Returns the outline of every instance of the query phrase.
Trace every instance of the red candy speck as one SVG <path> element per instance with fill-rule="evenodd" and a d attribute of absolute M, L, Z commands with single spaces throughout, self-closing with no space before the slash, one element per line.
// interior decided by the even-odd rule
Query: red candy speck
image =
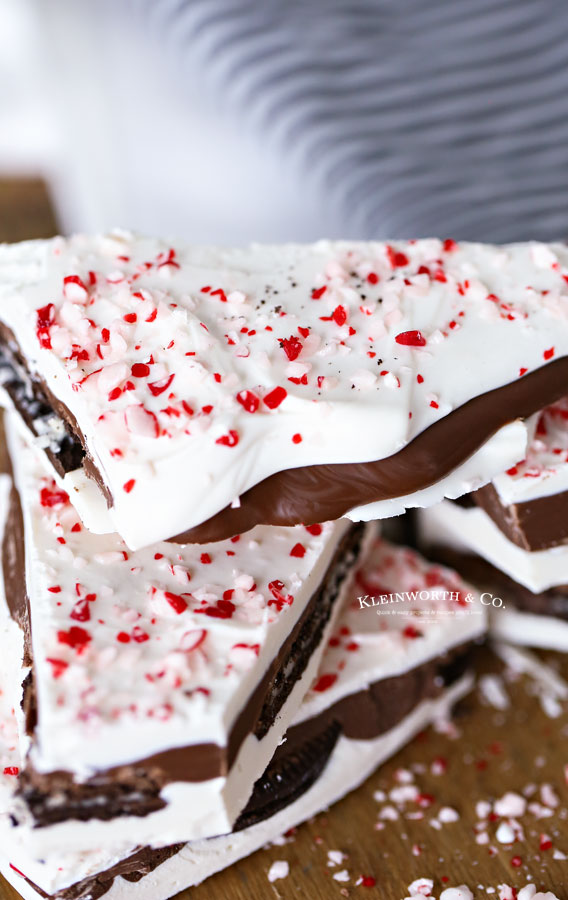
<path fill-rule="evenodd" d="M 543 352 L 543 357 L 545 360 L 549 360 L 553 357 L 555 352 L 555 348 L 551 347 Z"/>
<path fill-rule="evenodd" d="M 130 641 L 130 636 L 128 633 L 124 632 L 119 632 L 116 636 L 116 640 L 121 643 L 129 643 Z"/>
<path fill-rule="evenodd" d="M 135 479 L 131 479 L 126 482 L 125 482 L 123 486 L 123 490 L 127 493 L 131 492 L 135 485 Z"/>
<path fill-rule="evenodd" d="M 252 413 L 256 412 L 258 410 L 260 403 L 259 397 L 251 391 L 243 390 L 236 395 L 236 398 L 239 403 L 247 412 Z"/>
<path fill-rule="evenodd" d="M 514 867 L 520 867 L 522 864 L 522 858 L 518 856 L 514 856 L 511 860 L 511 865 Z"/>
<path fill-rule="evenodd" d="M 304 546 L 300 543 L 296 543 L 290 552 L 290 556 L 298 558 L 303 558 L 305 554 L 306 550 Z"/>
<path fill-rule="evenodd" d="M 402 332 L 395 336 L 395 341 L 400 345 L 416 347 L 422 347 L 426 345 L 426 340 L 420 331 L 416 330 L 412 330 L 410 331 Z"/>
<path fill-rule="evenodd" d="M 57 632 L 57 638 L 60 643 L 68 645 L 74 649 L 81 650 L 91 641 L 91 635 L 84 629 L 78 626 L 73 626 L 67 631 L 62 630 Z"/>
<path fill-rule="evenodd" d="M 236 608 L 235 604 L 228 600 L 219 599 L 214 606 L 208 606 L 195 610 L 196 613 L 202 613 L 210 617 L 223 619 L 227 619 L 231 618 Z"/>
<path fill-rule="evenodd" d="M 327 290 L 327 286 L 322 286 L 322 287 L 315 289 L 313 289 L 311 295 L 312 299 L 317 300 L 319 300 Z"/>
<path fill-rule="evenodd" d="M 334 673 L 327 673 L 320 676 L 318 680 L 316 681 L 312 687 L 312 690 L 318 692 L 323 692 L 331 688 L 336 681 L 338 676 Z"/>
<path fill-rule="evenodd" d="M 36 334 L 41 347 L 47 349 L 51 349 L 51 340 L 49 331 L 55 320 L 55 310 L 53 302 L 45 306 L 36 310 Z"/>
<path fill-rule="evenodd" d="M 178 615 L 182 613 L 187 609 L 188 605 L 186 601 L 182 596 L 169 592 L 165 592 L 165 597 L 167 601 L 174 610 Z"/>
<path fill-rule="evenodd" d="M 86 599 L 79 599 L 74 606 L 70 614 L 70 618 L 77 621 L 84 622 L 90 620 L 90 612 L 89 601 Z"/>
<path fill-rule="evenodd" d="M 300 354 L 303 348 L 303 346 L 300 340 L 293 335 L 288 338 L 280 340 L 280 345 L 283 350 L 290 361 L 295 360 Z"/>
<path fill-rule="evenodd" d="M 216 439 L 215 443 L 220 445 L 229 447 L 233 447 L 237 445 L 239 441 L 239 437 L 238 433 L 234 430 L 230 430 L 227 434 L 220 437 Z"/>
<path fill-rule="evenodd" d="M 134 626 L 131 633 L 132 639 L 136 642 L 141 643 L 145 642 L 149 639 L 149 635 L 145 632 L 138 626 Z"/>
<path fill-rule="evenodd" d="M 272 595 L 273 599 L 269 601 L 268 606 L 276 606 L 279 613 L 285 605 L 291 605 L 294 599 L 292 595 L 286 595 L 282 592 L 285 586 L 281 580 L 276 579 L 268 583 L 268 588 Z"/>
<path fill-rule="evenodd" d="M 212 561 L 211 556 L 207 553 L 202 553 L 200 557 L 200 562 L 205 565 L 210 564 L 211 564 Z"/>
<path fill-rule="evenodd" d="M 387 256 L 390 264 L 392 268 L 402 267 L 409 264 L 409 260 L 407 256 L 402 252 L 398 252 L 392 246 L 387 246 Z"/>
<path fill-rule="evenodd" d="M 131 368 L 131 373 L 133 377 L 141 378 L 150 375 L 150 368 L 147 364 L 143 363 L 134 363 Z"/>
<path fill-rule="evenodd" d="M 443 247 L 444 251 L 449 252 L 456 250 L 458 246 L 456 241 L 452 239 L 446 239 L 443 243 Z"/>
<path fill-rule="evenodd" d="M 414 639 L 422 637 L 422 632 L 417 629 L 412 625 L 409 625 L 404 628 L 403 632 L 403 636 L 409 639 Z"/>
<path fill-rule="evenodd" d="M 8 767 L 4 767 L 3 772 L 4 775 L 17 776 L 19 773 L 19 768 L 16 766 L 6 766 Z"/>
<path fill-rule="evenodd" d="M 263 398 L 263 403 L 271 409 L 277 408 L 287 396 L 287 392 L 284 388 L 277 386 Z"/>
<path fill-rule="evenodd" d="M 169 377 L 153 383 L 149 383 L 148 387 L 151 392 L 153 396 L 158 396 L 168 389 L 174 379 L 175 375 L 172 373 Z"/>
<path fill-rule="evenodd" d="M 371 876 L 361 876 L 360 880 L 356 883 L 363 887 L 374 887 L 376 884 L 376 879 Z"/>
<path fill-rule="evenodd" d="M 314 536 L 318 536 L 322 533 L 323 529 L 322 524 L 316 524 L 305 526 L 307 531 Z"/>
<path fill-rule="evenodd" d="M 186 652 L 190 652 L 198 648 L 204 641 L 207 635 L 207 629 L 191 629 L 182 636 L 180 644 L 182 650 Z"/>
<path fill-rule="evenodd" d="M 53 507 L 66 504 L 69 500 L 67 493 L 65 491 L 54 488 L 42 488 L 40 492 L 40 502 L 42 507 Z"/>
<path fill-rule="evenodd" d="M 130 324 L 134 324 L 137 320 L 137 317 L 136 313 L 128 313 L 123 316 L 124 321 Z"/>
<path fill-rule="evenodd" d="M 58 659 L 54 658 L 47 658 L 47 662 L 51 665 L 52 669 L 52 676 L 56 679 L 60 678 L 68 667 L 68 663 L 63 660 Z"/>
<path fill-rule="evenodd" d="M 332 313 L 332 317 L 338 326 L 341 326 L 345 324 L 347 320 L 347 313 L 345 309 L 342 305 L 338 305 Z"/>
<path fill-rule="evenodd" d="M 367 279 L 368 283 L 373 284 L 377 284 L 379 280 L 379 276 L 376 273 L 372 272 L 368 274 Z"/>
<path fill-rule="evenodd" d="M 292 436 L 292 442 L 296 444 L 298 444 L 302 442 L 302 435 L 299 433 L 297 433 Z"/>

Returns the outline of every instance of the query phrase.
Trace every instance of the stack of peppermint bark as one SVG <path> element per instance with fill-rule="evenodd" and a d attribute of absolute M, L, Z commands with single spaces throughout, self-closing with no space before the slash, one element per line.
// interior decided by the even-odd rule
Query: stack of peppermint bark
<path fill-rule="evenodd" d="M 526 453 L 538 411 L 562 399 L 568 374 L 568 248 L 536 244 L 496 247 L 434 240 L 271 246 L 232 250 L 171 244 L 118 233 L 0 247 L 0 360 L 9 464 L 0 481 L 2 547 L 0 743 L 0 869 L 24 897 L 164 899 L 237 860 L 342 796 L 468 689 L 471 645 L 487 630 L 483 606 L 464 601 L 472 589 L 457 574 L 379 536 L 376 521 L 422 505 L 470 513 L 448 502 L 483 487 L 487 495 Z M 416 594 L 411 616 L 380 617 L 370 598 L 392 592 Z"/>
<path fill-rule="evenodd" d="M 492 607 L 491 630 L 496 637 L 515 643 L 568 652 L 568 398 L 564 398 L 544 409 L 528 423 L 530 431 L 526 452 L 518 462 L 468 497 L 456 502 L 446 500 L 430 509 L 420 511 L 419 525 L 424 545 L 432 547 L 436 556 L 452 562 L 485 593 L 484 603 Z"/>

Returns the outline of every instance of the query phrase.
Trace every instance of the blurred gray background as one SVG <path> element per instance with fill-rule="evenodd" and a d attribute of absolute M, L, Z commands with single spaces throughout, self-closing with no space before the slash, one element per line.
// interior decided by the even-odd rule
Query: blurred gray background
<path fill-rule="evenodd" d="M 568 5 L 565 0 L 271 0 L 0 0 L 0 174 L 42 174 L 48 181 L 65 231 L 103 229 L 117 224 L 148 232 L 175 234 L 200 242 L 240 243 L 252 240 L 308 240 L 320 237 L 417 237 L 431 234 L 481 240 L 550 239 L 568 234 Z"/>

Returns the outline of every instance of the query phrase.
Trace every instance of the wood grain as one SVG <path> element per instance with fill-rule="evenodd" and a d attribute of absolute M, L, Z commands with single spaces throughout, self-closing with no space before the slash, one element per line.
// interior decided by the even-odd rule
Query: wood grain
<path fill-rule="evenodd" d="M 409 883 L 417 877 L 433 878 L 435 898 L 449 885 L 468 884 L 475 897 L 498 898 L 498 892 L 486 893 L 486 888 L 505 883 L 520 888 L 531 879 L 538 886 L 555 891 L 560 900 L 568 900 L 568 861 L 553 859 L 555 847 L 568 855 L 568 793 L 564 773 L 567 755 L 568 717 L 565 707 L 555 719 L 545 714 L 532 681 L 524 677 L 506 685 L 511 705 L 502 712 L 490 707 L 478 691 L 460 703 L 455 714 L 457 733 L 429 730 L 419 736 L 356 791 L 328 811 L 298 828 L 287 844 L 262 850 L 198 886 L 179 895 L 179 900 L 263 900 L 268 897 L 277 900 L 337 900 L 341 897 L 404 900 Z M 532 782 L 538 787 L 549 782 L 561 801 L 551 817 L 540 820 L 529 814 L 523 816 L 524 838 L 507 847 L 494 839 L 498 822 L 489 823 L 489 845 L 475 842 L 476 801 L 492 801 L 508 791 L 520 792 Z M 46 189 L 39 181 L 8 182 L 0 179 L 0 239 L 11 240 L 52 234 L 56 226 Z M 378 818 L 385 805 L 372 798 L 375 791 L 389 792 L 400 783 L 400 770 L 411 772 L 427 806 L 414 803 L 400 804 L 396 821 Z M 502 663 L 487 650 L 481 650 L 478 659 L 479 672 L 503 672 Z M 266 874 L 275 860 L 287 860 L 291 868 L 288 877 L 270 884 Z M 457 810 L 460 819 L 435 829 L 430 823 L 444 806 Z M 540 655 L 568 680 L 568 658 L 550 653 Z M 347 855 L 340 865 L 329 867 L 327 853 L 336 849 Z M 4 882 L 0 883 L 0 900 L 17 900 L 17 893 Z M 374 888 L 355 885 L 360 875 L 376 878 Z M 550 835 L 553 848 L 540 851 L 540 834 Z M 333 874 L 346 869 L 349 881 L 334 881 Z M 518 868 L 511 864 L 515 855 L 523 861 Z M 434 774 L 444 768 L 440 760 L 448 761 L 445 774 Z"/>

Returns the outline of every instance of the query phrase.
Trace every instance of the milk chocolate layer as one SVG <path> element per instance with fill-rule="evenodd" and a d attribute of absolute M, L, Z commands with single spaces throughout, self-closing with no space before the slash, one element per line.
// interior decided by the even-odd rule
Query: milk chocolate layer
<path fill-rule="evenodd" d="M 28 761 L 20 775 L 19 790 L 40 827 L 73 818 L 85 821 L 94 818 L 106 820 L 122 815 L 144 816 L 163 807 L 165 802 L 160 795 L 165 784 L 177 781 L 202 781 L 225 775 L 229 772 L 246 737 L 252 733 L 260 740 L 269 730 L 297 680 L 302 676 L 312 654 L 321 641 L 323 632 L 338 597 L 341 586 L 357 559 L 365 526 L 357 525 L 350 528 L 339 543 L 320 585 L 233 724 L 227 747 L 206 743 L 171 749 L 139 761 L 102 772 L 81 783 L 75 781 L 72 773 L 63 770 L 41 775 Z M 19 556 L 15 553 L 4 553 L 6 567 L 4 576 L 7 593 L 24 579 L 24 572 L 14 569 Z M 36 718 L 33 674 L 24 684 L 23 704 L 27 723 L 33 728 Z M 22 547 L 23 533 L 16 535 L 19 504 L 18 493 L 13 491 L 10 519 L 14 524 L 6 538 Z M 24 605 L 14 612 L 19 621 L 29 622 L 28 603 L 20 590 L 19 600 Z"/>
<path fill-rule="evenodd" d="M 276 473 L 251 488 L 241 496 L 239 507 L 227 507 L 206 521 L 170 539 L 177 543 L 218 541 L 249 530 L 258 524 L 291 525 L 300 523 L 307 524 L 338 519 L 357 506 L 407 495 L 428 487 L 447 475 L 468 458 L 501 427 L 518 418 L 525 418 L 565 395 L 568 378 L 568 356 L 554 361 L 511 383 L 474 398 L 429 427 L 400 451 L 384 459 L 370 462 L 306 466 Z M 33 395 L 33 400 L 54 408 L 67 426 L 66 436 L 74 443 L 88 475 L 96 481 L 112 506 L 112 498 L 102 475 L 88 455 L 84 440 L 70 411 L 50 393 L 46 385 L 26 372 L 30 384 L 12 391 L 13 402 L 25 420 L 32 414 L 22 404 L 22 397 Z M 24 362 L 12 332 L 0 324 L 0 337 L 7 366 L 12 368 L 15 385 L 25 378 L 13 360 Z"/>
<path fill-rule="evenodd" d="M 562 545 L 568 541 L 568 491 L 528 501 L 504 505 L 494 487 L 491 483 L 471 494 L 472 498 L 490 517 L 507 538 L 522 549 L 529 551 L 543 550 Z"/>
<path fill-rule="evenodd" d="M 470 664 L 474 648 L 469 644 L 460 646 L 405 673 L 373 683 L 367 689 L 359 691 L 337 702 L 316 716 L 288 729 L 285 743 L 280 745 L 265 772 L 257 781 L 248 804 L 235 824 L 233 831 L 242 830 L 267 819 L 295 801 L 313 785 L 325 769 L 341 734 L 358 739 L 378 738 L 397 725 L 422 701 L 436 697 L 460 678 Z M 120 876 L 130 881 L 138 881 L 180 851 L 184 843 L 157 850 L 147 847 L 93 878 L 88 878 L 53 895 L 38 891 L 42 896 L 54 900 L 99 900 L 111 887 L 115 878 Z"/>

